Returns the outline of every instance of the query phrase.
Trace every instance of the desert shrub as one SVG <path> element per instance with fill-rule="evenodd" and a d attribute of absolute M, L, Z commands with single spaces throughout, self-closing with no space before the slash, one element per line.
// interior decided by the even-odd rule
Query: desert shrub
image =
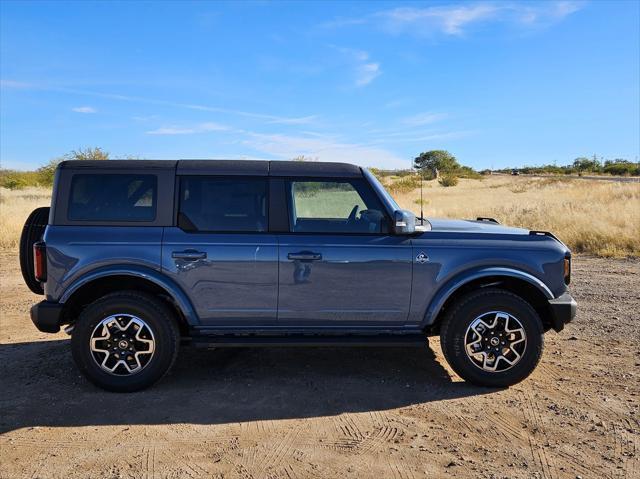
<path fill-rule="evenodd" d="M 483 179 L 482 175 L 470 167 L 466 166 L 462 166 L 456 170 L 452 173 L 459 178 L 476 179 Z"/>
<path fill-rule="evenodd" d="M 387 188 L 392 194 L 401 193 L 407 193 L 412 191 L 420 187 L 420 177 L 417 175 L 410 176 L 405 176 L 400 178 L 387 186 Z"/>
<path fill-rule="evenodd" d="M 24 177 L 17 175 L 6 175 L 0 182 L 0 186 L 1 186 L 10 190 L 21 190 L 30 185 Z"/>
<path fill-rule="evenodd" d="M 457 176 L 450 174 L 445 174 L 440 177 L 438 181 L 441 186 L 446 187 L 450 187 L 455 186 L 457 185 L 459 180 Z"/>
<path fill-rule="evenodd" d="M 604 166 L 603 171 L 608 174 L 620 176 L 640 175 L 640 164 L 633 163 L 625 160 L 616 160 L 612 161 L 607 161 Z"/>

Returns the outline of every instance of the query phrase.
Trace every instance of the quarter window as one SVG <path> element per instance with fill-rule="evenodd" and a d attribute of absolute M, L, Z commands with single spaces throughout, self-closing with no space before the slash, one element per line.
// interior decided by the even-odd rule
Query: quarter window
<path fill-rule="evenodd" d="M 225 178 L 201 176 L 187 176 L 181 178 L 180 199 L 179 226 L 186 230 L 213 232 L 263 232 L 267 230 L 267 180 L 260 178 L 239 178 L 229 177 Z"/>
<path fill-rule="evenodd" d="M 72 179 L 68 212 L 68 220 L 80 221 L 154 221 L 156 213 L 157 179 L 155 175 L 117 174 L 75 174 Z"/>
<path fill-rule="evenodd" d="M 297 180 L 288 182 L 288 188 L 290 199 L 290 220 L 292 232 L 313 233 L 383 233 L 387 231 L 387 223 L 383 208 L 378 199 L 362 180 Z"/>

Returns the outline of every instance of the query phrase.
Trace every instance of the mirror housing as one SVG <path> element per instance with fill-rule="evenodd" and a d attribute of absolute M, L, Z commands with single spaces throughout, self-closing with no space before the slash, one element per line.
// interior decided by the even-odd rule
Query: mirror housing
<path fill-rule="evenodd" d="M 395 210 L 394 215 L 392 228 L 394 235 L 406 235 L 415 233 L 416 221 L 416 217 L 412 212 L 405 210 Z"/>

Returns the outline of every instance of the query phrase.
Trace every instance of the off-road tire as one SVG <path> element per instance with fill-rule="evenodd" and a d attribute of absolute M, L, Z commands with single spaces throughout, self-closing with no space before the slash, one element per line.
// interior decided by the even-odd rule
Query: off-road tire
<path fill-rule="evenodd" d="M 115 392 L 131 392 L 144 389 L 154 384 L 167 374 L 175 361 L 179 349 L 180 336 L 175 314 L 159 299 L 150 295 L 134 291 L 121 291 L 109 294 L 88 305 L 81 313 L 73 328 L 71 343 L 73 359 L 84 376 L 90 381 L 101 388 Z M 117 376 L 104 371 L 98 364 L 91 353 L 90 342 L 94 329 L 104 319 L 115 314 L 130 314 L 139 318 L 147 324 L 153 333 L 155 341 L 155 351 L 148 364 L 139 372 L 125 376 Z"/>
<path fill-rule="evenodd" d="M 26 220 L 21 234 L 19 246 L 19 258 L 22 275 L 26 284 L 33 293 L 40 294 L 44 294 L 43 286 L 35 277 L 34 266 L 33 245 L 42 239 L 46 227 L 48 223 L 50 207 L 41 207 L 33 210 Z"/>
<path fill-rule="evenodd" d="M 487 288 L 468 293 L 455 302 L 445 315 L 440 332 L 441 345 L 445 358 L 456 373 L 466 381 L 482 386 L 493 387 L 506 387 L 516 384 L 529 376 L 541 359 L 544 343 L 544 329 L 539 316 L 530 304 L 520 297 L 508 291 L 494 288 Z M 503 311 L 516 317 L 523 327 L 527 338 L 526 348 L 520 360 L 509 369 L 502 371 L 489 372 L 479 367 L 470 359 L 465 350 L 465 336 L 468 328 L 475 318 L 492 311 Z"/>

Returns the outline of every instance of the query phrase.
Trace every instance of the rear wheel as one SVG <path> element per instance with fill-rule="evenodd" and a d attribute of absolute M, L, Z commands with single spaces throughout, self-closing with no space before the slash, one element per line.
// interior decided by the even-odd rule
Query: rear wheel
<path fill-rule="evenodd" d="M 42 239 L 46 227 L 48 223 L 49 211 L 50 207 L 42 207 L 34 209 L 25 222 L 21 235 L 19 247 L 19 257 L 22 275 L 26 284 L 33 293 L 40 294 L 44 293 L 42 285 L 35 277 L 34 268 L 33 245 Z"/>
<path fill-rule="evenodd" d="M 169 370 L 178 354 L 179 333 L 174 314 L 159 300 L 153 296 L 136 292 L 123 291 L 110 294 L 96 301 L 85 308 L 80 315 L 74 327 L 71 340 L 73 357 L 80 370 L 91 382 L 104 389 L 119 392 L 130 392 L 140 390 L 150 386 L 163 377 Z"/>
<path fill-rule="evenodd" d="M 493 288 L 471 292 L 460 299 L 445 316 L 441 330 L 441 344 L 445 357 L 457 374 L 467 381 L 483 386 L 498 387 L 510 386 L 526 378 L 535 369 L 542 355 L 544 337 L 542 323 L 537 313 L 525 300 L 510 292 Z"/>

